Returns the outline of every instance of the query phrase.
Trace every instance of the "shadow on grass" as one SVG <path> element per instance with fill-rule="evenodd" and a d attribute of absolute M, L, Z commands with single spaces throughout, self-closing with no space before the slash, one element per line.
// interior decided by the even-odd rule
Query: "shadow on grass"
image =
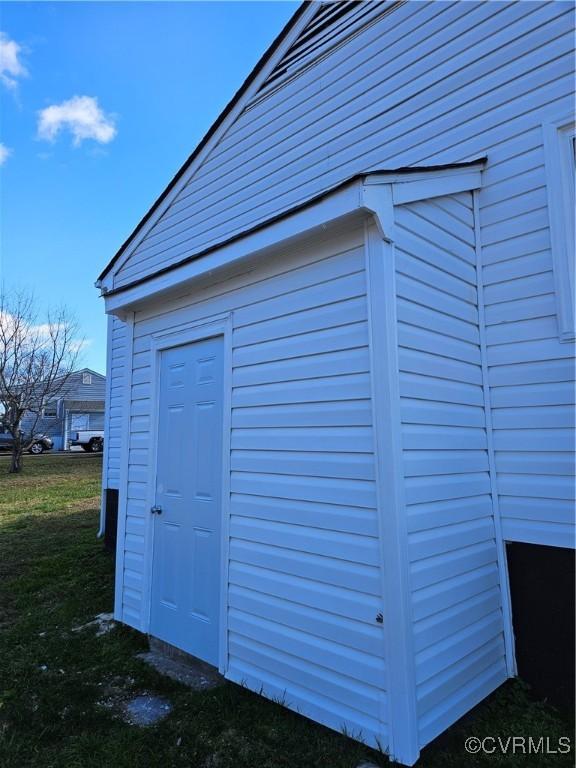
<path fill-rule="evenodd" d="M 95 537 L 98 514 L 95 497 L 67 501 L 64 507 L 9 514 L 0 519 L 0 681 L 0 764 L 1 768 L 204 768 L 354 768 L 363 761 L 386 766 L 387 758 L 235 685 L 228 683 L 211 691 L 194 692 L 162 676 L 136 658 L 136 654 L 148 646 L 144 636 L 120 625 L 99 638 L 92 627 L 73 632 L 101 612 L 112 610 L 114 561 Z M 549 706 L 531 701 L 525 687 L 511 681 L 424 752 L 418 765 L 442 768 L 467 765 L 497 765 L 572 766 L 572 756 L 535 756 L 467 755 L 463 747 L 466 736 L 548 736 L 552 744 L 567 733 L 567 725 Z M 121 703 L 129 696 L 150 692 L 168 697 L 174 708 L 160 724 L 146 728 L 127 725 L 120 716 Z"/>

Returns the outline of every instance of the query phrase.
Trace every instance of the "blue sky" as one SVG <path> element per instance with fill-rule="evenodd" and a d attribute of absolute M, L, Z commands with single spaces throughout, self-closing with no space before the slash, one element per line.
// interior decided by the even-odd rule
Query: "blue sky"
<path fill-rule="evenodd" d="M 300 3 L 296 2 L 18 2 L 0 4 L 2 56 L 0 71 L 0 275 L 5 287 L 32 287 L 41 307 L 64 302 L 79 319 L 86 342 L 82 364 L 103 372 L 105 368 L 105 320 L 103 303 L 93 285 L 96 277 L 213 122 Z"/>

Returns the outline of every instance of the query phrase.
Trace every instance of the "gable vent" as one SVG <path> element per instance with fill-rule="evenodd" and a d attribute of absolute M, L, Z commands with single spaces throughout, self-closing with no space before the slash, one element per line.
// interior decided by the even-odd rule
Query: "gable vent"
<path fill-rule="evenodd" d="M 346 0 L 342 1 L 321 3 L 317 12 L 269 75 L 251 101 L 247 104 L 246 109 L 250 109 L 311 66 L 369 26 L 402 5 L 405 0 L 383 2 L 379 0 Z"/>

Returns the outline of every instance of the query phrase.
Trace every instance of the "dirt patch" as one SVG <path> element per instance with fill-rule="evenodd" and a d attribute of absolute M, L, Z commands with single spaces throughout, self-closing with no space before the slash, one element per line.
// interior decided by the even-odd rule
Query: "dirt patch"
<path fill-rule="evenodd" d="M 172 711 L 172 706 L 166 698 L 149 694 L 144 694 L 133 697 L 124 703 L 123 708 L 124 718 L 127 723 L 143 727 L 153 725 L 164 719 Z"/>
<path fill-rule="evenodd" d="M 160 674 L 165 675 L 176 681 L 181 683 L 194 690 L 206 690 L 221 685 L 225 682 L 223 677 L 213 668 L 203 662 L 192 660 L 185 662 L 172 658 L 156 651 L 149 651 L 138 655 L 138 657 L 155 668 Z"/>
<path fill-rule="evenodd" d="M 113 618 L 113 613 L 101 613 L 95 617 L 95 619 L 82 625 L 77 626 L 72 628 L 72 632 L 79 632 L 92 627 L 96 628 L 96 636 L 99 637 L 109 633 L 115 628 L 116 624 Z"/>

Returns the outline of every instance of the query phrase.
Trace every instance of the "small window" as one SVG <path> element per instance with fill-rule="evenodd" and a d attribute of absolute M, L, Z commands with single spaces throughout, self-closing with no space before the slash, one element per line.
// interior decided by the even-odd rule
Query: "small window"
<path fill-rule="evenodd" d="M 85 385 L 91 385 L 92 383 L 92 376 L 90 373 L 84 372 L 82 375 L 82 384 Z"/>
<path fill-rule="evenodd" d="M 43 418 L 53 418 L 57 417 L 57 403 L 50 403 L 43 407 L 42 414 Z"/>
<path fill-rule="evenodd" d="M 575 246 L 575 177 L 576 171 L 575 146 L 576 127 L 574 121 L 567 118 L 543 126 L 543 131 L 551 244 L 560 341 L 571 341 L 576 338 L 575 317 L 575 281 L 574 268 Z"/>

